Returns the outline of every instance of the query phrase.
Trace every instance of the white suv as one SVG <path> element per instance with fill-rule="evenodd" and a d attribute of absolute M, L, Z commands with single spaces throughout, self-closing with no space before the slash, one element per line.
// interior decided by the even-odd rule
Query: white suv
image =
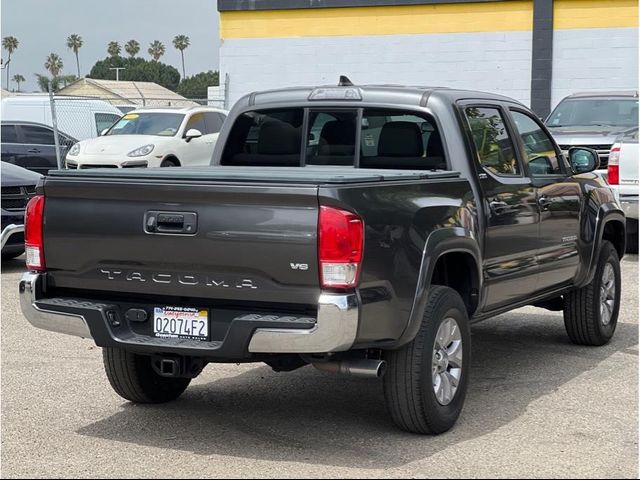
<path fill-rule="evenodd" d="M 635 128 L 620 136 L 613 144 L 609 158 L 608 169 L 608 180 L 610 184 L 620 201 L 627 219 L 627 253 L 638 253 L 638 220 L 639 176 L 640 150 L 638 128 Z"/>
<path fill-rule="evenodd" d="M 70 149 L 66 157 L 67 168 L 74 168 L 163 167 L 205 165 L 209 165 L 217 137 L 228 112 L 210 107 L 197 106 L 185 108 L 167 108 L 137 109 L 122 116 L 114 125 L 102 132 L 100 137 L 79 142 Z"/>

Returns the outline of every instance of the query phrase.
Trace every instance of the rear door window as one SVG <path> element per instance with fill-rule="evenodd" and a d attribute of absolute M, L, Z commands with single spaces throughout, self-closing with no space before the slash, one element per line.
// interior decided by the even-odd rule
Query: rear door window
<path fill-rule="evenodd" d="M 6 143 L 18 143 L 17 131 L 15 125 L 3 125 L 0 127 L 1 137 L 1 143 L 5 144 Z"/>
<path fill-rule="evenodd" d="M 485 169 L 494 174 L 504 176 L 521 176 L 521 170 L 515 154 L 514 144 L 508 132 L 501 112 L 499 108 L 479 107 L 466 107 L 465 112 L 479 162 Z"/>
<path fill-rule="evenodd" d="M 21 128 L 25 144 L 48 145 L 55 145 L 53 130 L 43 127 L 31 125 L 21 125 L 20 128 Z"/>
<path fill-rule="evenodd" d="M 221 165 L 254 166 L 297 166 L 301 165 L 302 130 L 304 111 L 301 107 L 291 109 L 278 109 L 248 112 L 240 115 L 236 120 L 227 140 L 221 161 Z"/>

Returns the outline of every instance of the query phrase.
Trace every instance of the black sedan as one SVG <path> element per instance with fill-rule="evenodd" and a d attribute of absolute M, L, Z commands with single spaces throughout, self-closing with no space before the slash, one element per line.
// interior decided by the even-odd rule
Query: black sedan
<path fill-rule="evenodd" d="M 42 175 L 2 161 L 0 174 L 1 182 L 1 210 L 2 244 L 1 253 L 3 259 L 12 258 L 18 256 L 24 252 L 24 213 L 27 202 L 35 193 L 35 188 Z"/>
<path fill-rule="evenodd" d="M 54 131 L 52 127 L 38 123 L 19 121 L 1 121 L 1 160 L 5 162 L 20 166 L 41 174 L 46 174 L 50 170 L 58 168 L 56 156 Z M 77 140 L 59 131 L 58 137 L 62 162 L 70 148 Z"/>

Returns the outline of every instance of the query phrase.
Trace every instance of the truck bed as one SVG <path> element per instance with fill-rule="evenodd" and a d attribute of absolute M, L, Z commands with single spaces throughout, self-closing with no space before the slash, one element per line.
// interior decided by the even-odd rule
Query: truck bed
<path fill-rule="evenodd" d="M 175 168 L 145 169 L 107 169 L 61 170 L 52 171 L 48 174 L 54 178 L 93 178 L 97 177 L 111 180 L 120 179 L 171 180 L 179 181 L 248 182 L 274 183 L 317 184 L 336 184 L 443 178 L 455 178 L 460 176 L 459 172 L 439 170 L 427 171 L 419 170 L 358 169 L 351 167 L 229 167 L 220 166 L 215 168 L 207 167 Z"/>

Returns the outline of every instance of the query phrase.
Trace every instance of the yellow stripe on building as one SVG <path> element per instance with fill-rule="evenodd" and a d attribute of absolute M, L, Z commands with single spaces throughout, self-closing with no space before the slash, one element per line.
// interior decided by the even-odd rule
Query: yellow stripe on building
<path fill-rule="evenodd" d="M 533 6 L 531 0 L 514 0 L 513 1 L 401 6 L 302 9 L 294 10 L 230 11 L 220 12 L 220 32 L 222 39 L 243 38 L 266 38 L 289 37 L 387 35 L 475 32 L 527 31 L 532 29 Z"/>
<path fill-rule="evenodd" d="M 573 29 L 606 28 L 638 27 L 638 0 L 554 0 L 554 29 Z"/>

